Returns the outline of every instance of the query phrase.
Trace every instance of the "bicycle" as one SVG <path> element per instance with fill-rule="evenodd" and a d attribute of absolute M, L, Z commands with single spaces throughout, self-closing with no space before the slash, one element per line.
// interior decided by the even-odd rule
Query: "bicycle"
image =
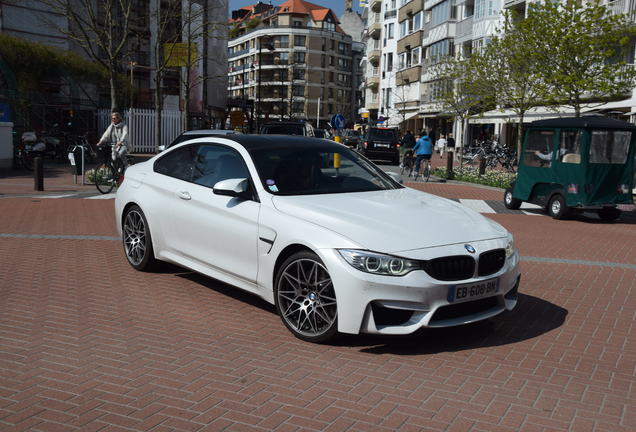
<path fill-rule="evenodd" d="M 402 161 L 401 169 L 400 174 L 404 176 L 405 172 L 407 177 L 410 177 L 412 174 L 415 162 L 415 158 L 413 150 L 407 150 L 404 155 Z"/>
<path fill-rule="evenodd" d="M 424 182 L 428 182 L 430 177 L 431 171 L 431 167 L 430 160 L 428 159 L 422 159 L 420 162 L 420 168 L 418 172 L 418 176 L 422 176 L 421 177 Z M 417 177 L 416 175 L 416 179 L 417 181 Z"/>
<path fill-rule="evenodd" d="M 115 186 L 119 186 L 123 180 L 123 176 L 127 165 L 131 165 L 129 156 L 125 154 L 126 161 L 122 160 L 122 158 L 118 157 L 113 162 L 111 155 L 111 150 L 112 146 L 108 145 L 98 147 L 100 153 L 102 153 L 102 162 L 94 169 L 93 176 L 95 185 L 99 192 L 103 194 L 106 194 L 111 192 Z"/>

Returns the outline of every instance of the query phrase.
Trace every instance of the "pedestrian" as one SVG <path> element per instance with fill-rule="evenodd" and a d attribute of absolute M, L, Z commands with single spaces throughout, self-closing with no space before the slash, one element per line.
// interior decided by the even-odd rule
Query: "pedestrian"
<path fill-rule="evenodd" d="M 447 148 L 450 153 L 453 153 L 453 158 L 455 157 L 454 153 L 455 151 L 455 147 L 456 145 L 455 140 L 453 136 L 453 133 L 449 133 L 448 136 L 447 141 L 447 145 L 446 143 Z"/>
<path fill-rule="evenodd" d="M 442 134 L 438 140 L 437 139 L 436 148 L 437 148 L 439 152 L 440 158 L 442 158 L 447 144 L 447 139 L 446 141 L 445 135 Z"/>
<path fill-rule="evenodd" d="M 413 148 L 413 150 L 416 156 L 415 167 L 415 177 L 417 178 L 419 171 L 420 165 L 423 160 L 430 160 L 432 153 L 432 141 L 427 135 L 425 131 L 422 131 L 418 140 Z"/>
<path fill-rule="evenodd" d="M 111 145 L 111 150 L 112 160 L 115 161 L 118 157 L 125 165 L 125 160 L 124 156 L 131 150 L 128 138 L 128 128 L 123 121 L 121 114 L 117 112 L 113 112 L 111 115 L 111 123 L 106 130 L 97 144 L 98 147 L 106 145 Z"/>
<path fill-rule="evenodd" d="M 428 134 L 425 134 L 428 136 L 432 143 L 435 143 L 436 141 L 436 134 L 435 130 L 431 127 L 429 128 L 428 129 Z"/>

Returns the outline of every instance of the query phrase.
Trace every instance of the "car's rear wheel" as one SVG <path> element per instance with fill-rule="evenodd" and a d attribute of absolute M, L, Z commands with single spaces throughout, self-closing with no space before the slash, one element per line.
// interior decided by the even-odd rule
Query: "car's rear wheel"
<path fill-rule="evenodd" d="M 509 188 L 505 190 L 504 197 L 504 203 L 506 208 L 508 209 L 515 210 L 519 209 L 522 203 L 522 201 L 518 199 L 513 197 L 512 190 Z"/>
<path fill-rule="evenodd" d="M 316 343 L 325 342 L 332 338 L 337 332 L 337 305 L 334 287 L 330 276 L 326 268 L 318 256 L 311 252 L 303 251 L 293 255 L 284 261 L 277 273 L 275 281 L 275 303 L 277 311 L 286 327 L 297 337 L 303 340 Z"/>
<path fill-rule="evenodd" d="M 143 212 L 137 205 L 132 205 L 125 213 L 123 217 L 122 231 L 123 235 L 123 244 L 126 257 L 130 265 L 134 268 L 141 271 L 148 271 L 153 269 L 157 262 L 154 256 L 151 236 L 148 223 Z"/>
<path fill-rule="evenodd" d="M 563 219 L 568 216 L 571 210 L 566 204 L 564 197 L 559 194 L 555 194 L 550 200 L 547 209 L 550 216 L 555 219 Z"/>

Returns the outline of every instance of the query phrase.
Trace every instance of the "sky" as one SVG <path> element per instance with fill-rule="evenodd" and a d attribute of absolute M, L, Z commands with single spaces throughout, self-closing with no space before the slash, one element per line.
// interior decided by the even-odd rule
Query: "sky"
<path fill-rule="evenodd" d="M 343 13 L 344 9 L 344 0 L 306 0 L 311 3 L 330 8 L 334 11 L 337 16 L 339 16 Z M 229 13 L 231 16 L 231 11 L 249 5 L 256 4 L 259 0 L 229 0 Z M 353 6 L 354 10 L 361 13 L 361 9 L 359 6 L 359 0 L 353 0 Z M 282 4 L 285 0 L 272 0 L 272 4 L 275 5 Z M 262 0 L 265 4 L 269 2 L 269 0 Z"/>

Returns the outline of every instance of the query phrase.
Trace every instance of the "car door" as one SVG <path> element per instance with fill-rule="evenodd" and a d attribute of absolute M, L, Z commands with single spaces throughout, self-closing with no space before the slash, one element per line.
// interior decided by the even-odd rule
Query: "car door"
<path fill-rule="evenodd" d="M 256 283 L 257 267 L 257 254 L 258 220 L 260 204 L 256 199 L 246 199 L 214 194 L 213 187 L 218 181 L 234 178 L 250 178 L 250 174 L 242 157 L 237 150 L 228 146 L 217 144 L 200 144 L 195 155 L 191 182 L 183 184 L 176 193 L 180 201 L 174 210 L 173 224 L 175 236 L 181 254 L 187 259 L 216 271 L 222 272 L 251 283 Z"/>

